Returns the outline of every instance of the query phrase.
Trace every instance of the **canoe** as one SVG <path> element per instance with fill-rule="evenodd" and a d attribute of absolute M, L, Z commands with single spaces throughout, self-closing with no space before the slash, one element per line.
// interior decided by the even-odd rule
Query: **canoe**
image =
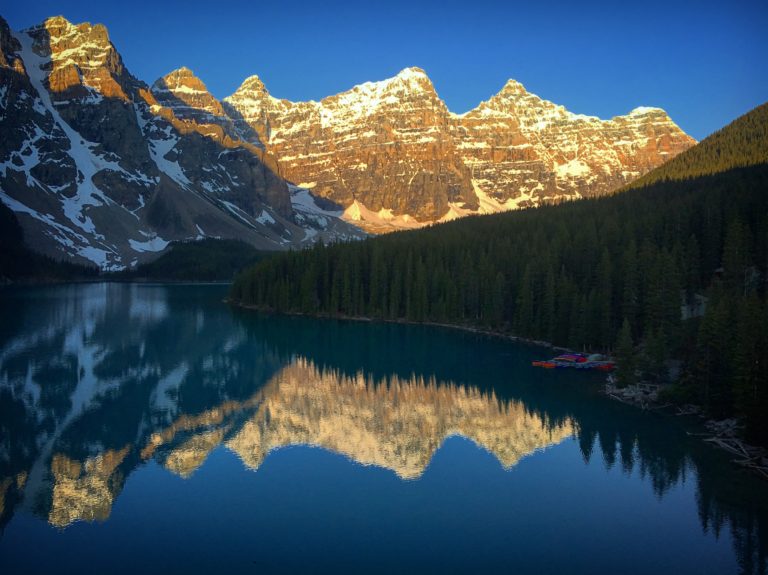
<path fill-rule="evenodd" d="M 532 366 L 550 369 L 557 368 L 588 369 L 596 369 L 602 371 L 609 372 L 615 369 L 615 364 L 610 361 L 602 359 L 591 359 L 582 354 L 565 354 L 549 360 L 538 360 L 532 362 Z"/>

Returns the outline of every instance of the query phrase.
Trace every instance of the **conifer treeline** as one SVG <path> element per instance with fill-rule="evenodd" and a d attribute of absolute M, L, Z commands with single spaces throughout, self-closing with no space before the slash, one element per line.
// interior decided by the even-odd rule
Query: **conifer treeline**
<path fill-rule="evenodd" d="M 683 398 L 700 402 L 715 416 L 747 415 L 750 435 L 768 441 L 760 416 L 768 407 L 768 308 L 764 292 L 768 259 L 768 162 L 761 165 L 679 181 L 662 181 L 615 196 L 498 215 L 469 218 L 425 229 L 388 235 L 356 243 L 317 247 L 268 259 L 243 273 L 232 287 L 232 298 L 245 304 L 282 311 L 454 323 L 486 327 L 584 350 L 612 350 L 621 329 L 640 352 L 637 363 L 647 374 L 663 377 L 670 356 L 684 360 Z"/>
<path fill-rule="evenodd" d="M 97 267 L 72 263 L 57 260 L 30 250 L 24 243 L 24 237 L 23 230 L 14 212 L 0 201 L 0 284 L 21 280 L 30 281 L 73 281 L 96 278 L 99 271 Z"/>
<path fill-rule="evenodd" d="M 240 240 L 209 238 L 195 241 L 182 241 L 172 243 L 169 250 L 156 259 L 140 265 L 135 268 L 115 273 L 114 277 L 118 279 L 131 279 L 135 278 L 168 281 L 210 281 L 231 280 L 239 270 L 252 265 L 266 257 L 270 257 L 275 252 L 263 252 Z"/>

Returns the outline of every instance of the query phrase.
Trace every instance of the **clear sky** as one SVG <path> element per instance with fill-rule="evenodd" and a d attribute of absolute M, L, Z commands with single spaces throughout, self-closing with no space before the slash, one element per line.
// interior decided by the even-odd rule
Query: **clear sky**
<path fill-rule="evenodd" d="M 268 1 L 144 2 L 18 0 L 0 4 L 0 13 L 17 31 L 58 13 L 75 22 L 105 23 L 130 72 L 149 83 L 182 64 L 192 69 L 219 99 L 231 94 L 246 76 L 258 74 L 274 96 L 294 100 L 317 99 L 343 91 L 359 83 L 391 77 L 406 66 L 424 68 L 450 109 L 459 113 L 469 110 L 498 91 L 509 77 L 522 82 L 528 90 L 575 112 L 609 118 L 641 105 L 663 107 L 688 134 L 700 139 L 768 99 L 768 0 L 675 0 L 636 2 L 576 2 L 482 0 L 406 1 Z"/>

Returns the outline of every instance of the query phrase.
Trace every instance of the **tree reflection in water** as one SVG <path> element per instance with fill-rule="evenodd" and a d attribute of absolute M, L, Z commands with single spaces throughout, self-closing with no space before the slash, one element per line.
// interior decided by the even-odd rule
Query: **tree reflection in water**
<path fill-rule="evenodd" d="M 575 436 L 586 464 L 600 454 L 607 470 L 618 466 L 628 475 L 638 471 L 660 498 L 681 482 L 695 480 L 701 527 L 716 534 L 730 528 L 742 573 L 766 573 L 766 487 L 751 476 L 729 470 L 720 454 L 687 435 L 675 423 L 612 403 L 581 388 L 595 384 L 580 376 L 543 373 L 527 369 L 534 349 L 465 333 L 424 327 L 273 317 L 230 309 L 220 303 L 225 289 L 208 286 L 156 286 L 98 284 L 5 291 L 0 304 L 0 436 L 4 438 L 0 463 L 0 515 L 5 526 L 18 508 L 26 508 L 61 528 L 77 520 L 105 521 L 130 472 L 151 458 L 181 477 L 190 477 L 220 444 L 235 452 L 247 467 L 258 468 L 273 449 L 298 444 L 319 446 L 344 455 L 356 463 L 387 468 L 404 480 L 418 480 L 445 438 L 458 433 L 494 455 L 507 470 L 526 455 Z"/>

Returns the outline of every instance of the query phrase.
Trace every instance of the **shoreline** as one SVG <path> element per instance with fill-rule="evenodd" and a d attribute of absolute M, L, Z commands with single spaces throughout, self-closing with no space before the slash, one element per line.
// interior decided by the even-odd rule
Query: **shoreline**
<path fill-rule="evenodd" d="M 31 287 L 46 286 L 73 285 L 107 283 L 142 284 L 194 285 L 232 285 L 233 279 L 208 280 L 157 279 L 144 277 L 138 278 L 113 278 L 99 277 L 97 278 L 63 279 L 36 279 L 30 280 L 0 281 L 0 288 L 19 287 Z"/>
<path fill-rule="evenodd" d="M 499 338 L 519 343 L 549 348 L 560 352 L 581 353 L 566 347 L 556 345 L 550 342 L 525 338 L 508 333 L 469 325 L 453 324 L 447 323 L 398 319 L 376 318 L 365 316 L 350 316 L 339 314 L 310 313 L 291 311 L 277 311 L 259 306 L 243 304 L 226 297 L 223 302 L 233 307 L 270 314 L 323 319 L 332 319 L 357 322 L 384 323 L 405 325 L 439 327 Z"/>
<path fill-rule="evenodd" d="M 720 421 L 707 418 L 700 407 L 693 404 L 680 406 L 670 403 L 660 404 L 658 400 L 658 392 L 667 386 L 660 384 L 650 384 L 641 382 L 628 388 L 616 388 L 612 383 L 612 374 L 609 373 L 601 393 L 610 399 L 646 411 L 651 411 L 667 416 L 679 417 L 684 416 L 697 416 L 703 426 L 712 432 L 711 434 L 696 433 L 686 430 L 687 435 L 700 437 L 702 441 L 737 458 L 731 462 L 768 480 L 768 449 L 748 444 L 738 437 L 741 427 L 734 418 Z M 247 305 L 227 297 L 222 301 L 233 307 L 262 313 L 322 319 L 331 319 L 361 322 L 375 322 L 405 325 L 418 325 L 444 328 L 499 338 L 518 343 L 548 348 L 560 352 L 580 353 L 566 347 L 554 345 L 550 342 L 529 339 L 498 331 L 467 325 L 397 319 L 374 318 L 365 316 L 348 316 L 340 314 L 330 314 L 278 311 L 254 305 Z"/>

